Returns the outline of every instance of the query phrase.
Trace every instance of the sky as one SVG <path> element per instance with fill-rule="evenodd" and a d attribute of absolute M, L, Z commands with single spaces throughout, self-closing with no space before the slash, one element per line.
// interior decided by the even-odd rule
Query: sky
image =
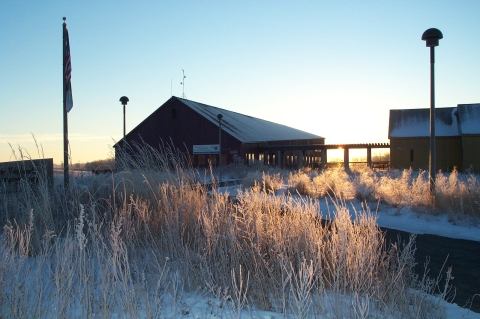
<path fill-rule="evenodd" d="M 66 16 L 71 45 L 73 105 L 68 117 L 71 163 L 80 163 L 113 157 L 112 145 L 123 137 L 123 108 L 118 99 L 125 94 L 130 100 L 126 109 L 126 125 L 127 133 L 174 95 L 218 107 L 282 124 L 324 137 L 327 143 L 363 143 L 388 142 L 388 118 L 390 109 L 430 108 L 430 51 L 420 37 L 428 28 L 439 28 L 444 37 L 435 49 L 435 91 L 436 107 L 451 107 L 461 103 L 480 103 L 480 23 L 478 19 L 480 1 L 324 1 L 314 0 L 178 1 L 20 1 L 0 0 L 0 162 L 14 160 L 22 156 L 52 158 L 58 164 L 63 161 L 62 18 Z M 182 87 L 182 69 L 186 77 Z"/>

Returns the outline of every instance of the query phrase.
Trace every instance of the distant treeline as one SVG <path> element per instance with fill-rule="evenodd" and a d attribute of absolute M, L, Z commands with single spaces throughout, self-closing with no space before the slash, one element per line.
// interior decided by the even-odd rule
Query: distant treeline
<path fill-rule="evenodd" d="M 90 171 L 99 170 L 113 170 L 115 167 L 115 159 L 113 158 L 107 158 L 109 159 L 98 160 L 90 162 L 82 163 L 78 163 L 70 164 L 70 169 L 81 170 L 86 170 Z M 55 168 L 60 168 L 60 170 L 63 166 L 63 163 L 59 164 L 61 165 L 55 165 Z"/>

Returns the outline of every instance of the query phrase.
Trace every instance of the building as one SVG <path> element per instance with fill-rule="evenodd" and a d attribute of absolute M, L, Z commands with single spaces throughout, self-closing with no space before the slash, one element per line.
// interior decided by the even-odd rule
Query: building
<path fill-rule="evenodd" d="M 252 163 L 257 160 L 269 165 L 280 165 L 284 167 L 298 167 L 321 162 L 321 150 L 302 150 L 307 145 L 321 145 L 325 144 L 325 138 L 283 125 L 204 104 L 173 96 L 125 136 L 128 145 L 141 144 L 145 143 L 157 149 L 163 143 L 172 143 L 179 151 L 187 150 L 193 166 L 207 166 L 210 162 L 215 166 L 218 162 L 218 152 L 220 142 L 221 158 L 221 164 L 228 164 L 236 162 Z M 121 154 L 122 140 L 114 145 L 116 156 Z M 287 145 L 290 149 L 282 149 Z"/>
<path fill-rule="evenodd" d="M 450 172 L 455 168 L 460 171 L 472 170 L 476 173 L 480 172 L 480 104 L 460 104 L 456 107 L 435 108 L 436 166 L 439 171 Z M 408 168 L 428 170 L 430 147 L 430 109 L 405 109 L 403 110 L 390 110 L 389 125 L 390 153 L 390 164 L 391 168 L 404 169 Z"/>

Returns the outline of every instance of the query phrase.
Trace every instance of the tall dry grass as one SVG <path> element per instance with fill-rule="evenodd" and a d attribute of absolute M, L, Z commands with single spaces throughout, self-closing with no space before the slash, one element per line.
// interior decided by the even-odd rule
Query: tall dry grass
<path fill-rule="evenodd" d="M 38 234 L 36 218 L 44 213 L 41 206 L 35 206 L 27 212 L 22 211 L 24 223 L 7 222 L 0 239 L 0 312 L 3 317 L 14 318 L 109 318 L 119 316 L 134 318 L 156 318 L 193 317 L 192 311 L 200 304 L 204 305 L 203 317 L 241 318 L 250 316 L 253 308 L 279 312 L 289 318 L 365 318 L 370 317 L 439 318 L 445 315 L 442 300 L 449 297 L 449 290 L 440 289 L 439 279 L 417 276 L 413 273 L 415 248 L 413 236 L 408 242 L 386 247 L 383 233 L 378 228 L 374 217 L 369 211 L 359 211 L 353 221 L 342 200 L 338 200 L 332 222 L 325 223 L 318 218 L 319 206 L 317 200 L 269 192 L 265 183 L 254 185 L 253 190 L 239 192 L 235 201 L 214 186 L 209 190 L 203 181 L 216 174 L 211 171 L 201 174 L 171 152 L 143 149 L 142 163 L 131 159 L 122 172 L 96 179 L 73 181 L 71 189 L 49 197 L 49 210 L 61 218 Z M 352 178 L 339 172 L 340 180 L 335 180 L 335 171 L 324 176 L 312 171 L 313 180 L 333 181 L 328 187 L 316 187 L 316 194 L 349 194 L 354 191 L 348 183 Z M 274 173 L 271 186 L 278 182 L 281 176 Z M 433 293 L 440 299 L 430 298 Z"/>
<path fill-rule="evenodd" d="M 248 182 L 243 185 L 249 187 L 254 184 L 263 185 L 269 185 L 271 180 L 275 177 L 277 185 L 288 185 L 287 191 L 291 194 L 305 195 L 314 198 L 333 197 L 350 199 L 355 198 L 362 201 L 383 203 L 397 207 L 405 207 L 419 213 L 431 214 L 435 215 L 442 214 L 448 215 L 451 222 L 466 221 L 473 224 L 478 224 L 480 216 L 480 180 L 477 174 L 461 174 L 455 170 L 449 173 L 439 172 L 436 176 L 436 190 L 434 199 L 432 199 L 427 173 L 423 171 L 404 170 L 400 171 L 377 171 L 366 168 L 359 168 L 347 171 L 342 168 L 335 168 L 321 171 L 309 169 L 303 169 L 286 174 L 278 173 L 271 175 L 251 174 Z"/>

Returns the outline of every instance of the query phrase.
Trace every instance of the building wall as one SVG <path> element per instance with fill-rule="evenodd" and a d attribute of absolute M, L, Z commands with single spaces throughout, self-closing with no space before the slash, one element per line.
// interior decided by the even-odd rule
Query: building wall
<path fill-rule="evenodd" d="M 472 168 L 474 173 L 480 173 L 480 136 L 470 135 L 465 135 L 462 137 L 463 147 L 463 166 L 464 170 Z"/>
<path fill-rule="evenodd" d="M 164 104 L 147 118 L 127 135 L 127 142 L 131 145 L 133 143 L 148 144 L 157 149 L 161 143 L 172 144 L 179 150 L 193 155 L 193 145 L 219 144 L 219 129 L 217 125 L 209 121 L 176 99 L 172 98 Z M 232 162 L 235 151 L 240 151 L 241 144 L 238 140 L 223 131 L 221 136 L 222 144 L 222 152 L 227 158 L 222 161 Z M 198 165 L 198 156 L 189 157 L 194 165 Z M 205 155 L 206 158 L 212 160 L 213 156 Z"/>
<path fill-rule="evenodd" d="M 390 138 L 390 167 L 397 169 L 406 169 L 411 168 L 415 170 L 428 170 L 429 166 L 430 138 Z M 463 168 L 462 139 L 459 137 L 436 137 L 436 169 L 446 172 L 451 172 L 455 166 L 460 172 Z"/>
<path fill-rule="evenodd" d="M 410 168 L 418 170 L 419 169 L 428 169 L 428 155 L 429 143 L 428 139 L 414 138 L 390 138 L 390 164 L 391 168 L 400 169 L 406 169 Z"/>

